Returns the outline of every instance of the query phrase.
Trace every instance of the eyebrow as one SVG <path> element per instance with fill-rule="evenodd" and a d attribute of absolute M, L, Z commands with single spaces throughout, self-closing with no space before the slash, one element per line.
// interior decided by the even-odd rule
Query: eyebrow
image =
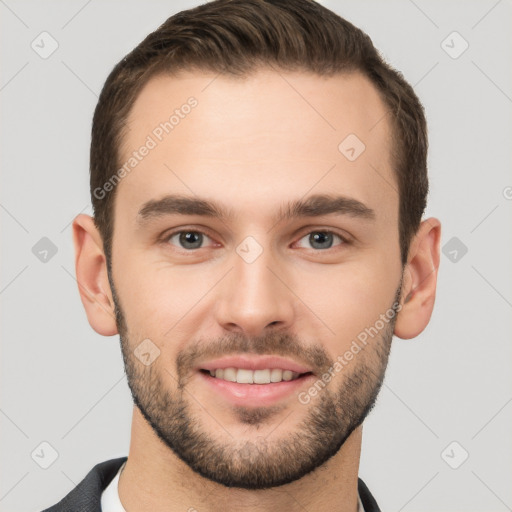
<path fill-rule="evenodd" d="M 358 200 L 338 195 L 315 194 L 306 198 L 287 202 L 279 210 L 272 220 L 276 223 L 286 220 L 305 217 L 312 217 L 335 214 L 340 215 L 345 215 L 366 220 L 375 220 L 375 211 Z M 138 224 L 144 224 L 151 219 L 175 214 L 182 215 L 195 215 L 215 218 L 225 221 L 235 218 L 235 212 L 214 201 L 190 196 L 171 194 L 160 199 L 147 201 L 138 212 Z"/>

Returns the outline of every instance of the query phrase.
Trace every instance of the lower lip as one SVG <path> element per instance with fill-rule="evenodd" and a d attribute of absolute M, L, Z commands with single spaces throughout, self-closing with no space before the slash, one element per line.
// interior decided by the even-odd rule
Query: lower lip
<path fill-rule="evenodd" d="M 236 405 L 253 406 L 267 406 L 277 402 L 287 397 L 311 381 L 314 377 L 311 373 L 290 381 L 282 381 L 278 383 L 260 384 L 242 384 L 213 377 L 208 373 L 200 372 L 200 376 L 213 390 L 226 398 Z"/>

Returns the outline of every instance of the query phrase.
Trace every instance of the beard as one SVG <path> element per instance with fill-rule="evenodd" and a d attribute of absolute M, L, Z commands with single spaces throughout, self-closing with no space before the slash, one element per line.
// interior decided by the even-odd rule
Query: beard
<path fill-rule="evenodd" d="M 129 330 L 111 279 L 116 318 L 127 379 L 134 403 L 160 440 L 180 459 L 199 475 L 224 486 L 252 490 L 265 489 L 284 485 L 298 480 L 321 466 L 337 453 L 354 430 L 363 422 L 374 406 L 383 382 L 388 361 L 400 297 L 402 281 L 396 291 L 394 303 L 388 308 L 395 313 L 384 327 L 337 375 L 306 404 L 297 400 L 295 408 L 302 412 L 307 407 L 304 417 L 294 429 L 279 437 L 275 432 L 280 423 L 265 437 L 255 435 L 257 430 L 287 408 L 284 404 L 266 407 L 253 407 L 233 406 L 232 411 L 238 421 L 249 428 L 248 438 L 234 437 L 220 424 L 216 430 L 207 428 L 202 422 L 202 416 L 208 415 L 207 407 L 197 405 L 197 401 L 189 391 L 187 384 L 196 372 L 194 365 L 199 361 L 230 354 L 273 354 L 293 358 L 306 364 L 319 379 L 334 363 L 321 345 L 306 344 L 296 337 L 285 333 L 274 331 L 257 338 L 249 339 L 238 333 L 232 333 L 219 339 L 189 344 L 176 358 L 176 369 L 163 368 L 157 359 L 147 367 L 134 356 L 133 351 L 141 340 L 129 339 Z M 169 389 L 164 371 L 170 374 L 176 382 L 176 389 Z M 291 409 L 283 421 L 295 410 Z"/>

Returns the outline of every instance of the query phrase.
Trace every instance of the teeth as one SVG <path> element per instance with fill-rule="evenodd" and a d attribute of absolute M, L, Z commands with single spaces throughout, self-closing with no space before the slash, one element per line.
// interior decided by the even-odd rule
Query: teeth
<path fill-rule="evenodd" d="M 254 383 L 259 384 L 266 384 L 270 383 L 270 372 L 269 368 L 264 370 L 255 370 L 253 379 Z"/>
<path fill-rule="evenodd" d="M 212 377 L 218 378 L 229 381 L 246 384 L 266 384 L 294 380 L 299 377 L 299 373 L 288 370 L 276 369 L 251 370 L 247 369 L 238 369 L 230 367 L 230 368 L 211 370 L 209 372 Z"/>
<path fill-rule="evenodd" d="M 235 382 L 237 381 L 237 373 L 236 369 L 232 368 L 225 368 L 224 370 L 223 379 L 228 381 Z"/>
<path fill-rule="evenodd" d="M 283 372 L 281 369 L 272 369 L 271 371 L 270 378 L 271 382 L 279 382 L 282 380 L 282 376 Z"/>
<path fill-rule="evenodd" d="M 293 372 L 289 370 L 284 370 L 283 373 L 283 380 L 287 381 L 292 380 L 293 376 Z"/>
<path fill-rule="evenodd" d="M 236 377 L 236 381 L 239 383 L 245 383 L 252 384 L 254 381 L 254 372 L 250 370 L 244 369 L 238 369 Z"/>

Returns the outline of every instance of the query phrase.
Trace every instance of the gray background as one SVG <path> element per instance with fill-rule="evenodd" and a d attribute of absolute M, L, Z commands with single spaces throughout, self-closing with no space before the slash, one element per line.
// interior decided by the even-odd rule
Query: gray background
<path fill-rule="evenodd" d="M 442 255 L 436 306 L 431 323 L 417 340 L 394 340 L 389 370 L 378 403 L 365 424 L 360 473 L 384 511 L 512 511 L 512 398 L 511 345 L 512 273 L 511 267 L 512 155 L 511 1 L 456 1 L 329 1 L 322 2 L 367 32 L 387 59 L 410 80 L 426 107 L 430 131 L 430 168 L 431 190 L 428 214 L 440 218 L 443 224 Z M 1 312 L 1 436 L 0 511 L 36 511 L 57 502 L 76 485 L 97 462 L 128 454 L 132 402 L 124 373 L 117 337 L 103 338 L 89 328 L 75 282 L 70 223 L 78 212 L 91 213 L 88 186 L 88 150 L 92 113 L 105 78 L 116 62 L 174 12 L 196 5 L 197 1 L 28 1 L 0 0 L 2 64 L 0 82 L 2 149 L 0 220 L 2 229 L 0 290 Z M 30 46 L 46 30 L 60 46 L 45 60 Z M 41 442 L 48 442 L 59 456 L 46 470 L 39 466 L 50 463 L 52 450 Z M 455 59 L 464 42 L 451 32 L 457 31 L 470 47 Z M 45 237 L 58 249 L 53 256 L 52 249 Z"/>

